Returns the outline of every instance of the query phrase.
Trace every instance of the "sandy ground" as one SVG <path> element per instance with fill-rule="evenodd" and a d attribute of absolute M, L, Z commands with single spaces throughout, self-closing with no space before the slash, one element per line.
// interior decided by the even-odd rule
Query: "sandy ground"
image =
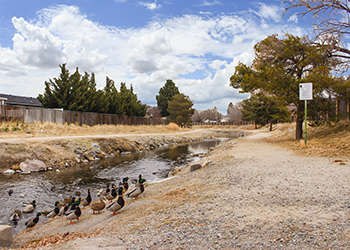
<path fill-rule="evenodd" d="M 344 249 L 350 249 L 349 219 L 350 205 L 349 199 L 350 191 L 350 168 L 348 164 L 342 165 L 329 158 L 300 156 L 265 141 L 272 133 L 257 131 L 246 136 L 229 142 L 218 147 L 202 160 L 210 164 L 206 167 L 193 172 L 183 169 L 179 175 L 161 182 L 148 185 L 145 192 L 138 200 L 126 199 L 126 206 L 115 216 L 106 211 L 93 215 L 91 209 L 84 210 L 80 220 L 71 225 L 63 218 L 53 219 L 30 230 L 24 231 L 14 237 L 14 247 L 45 249 L 169 249 Z"/>

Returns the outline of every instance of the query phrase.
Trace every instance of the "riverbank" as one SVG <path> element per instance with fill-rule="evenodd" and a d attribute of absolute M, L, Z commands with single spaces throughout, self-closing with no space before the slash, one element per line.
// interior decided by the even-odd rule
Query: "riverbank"
<path fill-rule="evenodd" d="M 216 249 L 248 248 L 257 249 L 332 249 L 348 249 L 350 244 L 349 237 L 349 199 L 350 183 L 348 179 L 350 168 L 345 160 L 342 165 L 333 158 L 303 156 L 287 149 L 268 142 L 274 134 L 262 130 L 252 131 L 244 137 L 223 144 L 212 151 L 203 161 L 208 163 L 206 167 L 192 172 L 180 171 L 178 175 L 165 181 L 148 185 L 144 194 L 137 200 L 127 199 L 125 207 L 115 216 L 105 211 L 100 214 L 93 215 L 90 209 L 83 210 L 82 218 L 72 226 L 63 218 L 51 220 L 30 230 L 23 231 L 14 237 L 14 247 L 53 249 Z"/>
<path fill-rule="evenodd" d="M 241 132 L 234 130 L 227 130 L 224 135 L 222 130 L 209 129 L 181 129 L 177 128 L 175 131 L 165 126 L 156 126 L 152 128 L 148 128 L 142 133 L 138 133 L 139 131 L 124 129 L 120 129 L 118 134 L 111 134 L 112 130 L 104 134 L 97 134 L 93 133 L 81 135 L 82 131 L 74 135 L 66 134 L 59 136 L 47 136 L 21 137 L 21 134 L 9 136 L 5 139 L 0 138 L 0 173 L 8 169 L 19 170 L 19 164 L 27 159 L 31 160 L 36 159 L 44 162 L 49 169 L 57 169 L 69 167 L 73 167 L 78 164 L 101 160 L 106 158 L 117 157 L 122 154 L 126 154 L 138 151 L 150 150 L 168 145 L 184 143 L 209 139 L 219 135 L 229 137 L 237 137 L 242 136 Z M 129 133 L 121 133 L 124 131 Z"/>

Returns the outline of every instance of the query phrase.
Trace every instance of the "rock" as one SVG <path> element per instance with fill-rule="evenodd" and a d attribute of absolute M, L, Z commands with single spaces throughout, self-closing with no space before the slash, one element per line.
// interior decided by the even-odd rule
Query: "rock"
<path fill-rule="evenodd" d="M 26 161 L 20 163 L 20 170 L 23 172 L 34 172 L 45 171 L 47 170 L 47 166 L 46 165 L 43 161 L 37 160 L 36 159 L 32 160 L 26 159 L 28 160 L 24 160 Z"/>
<path fill-rule="evenodd" d="M 193 164 L 192 166 L 191 164 L 190 171 L 191 172 L 192 172 L 201 168 L 202 168 L 202 165 L 200 164 Z"/>
<path fill-rule="evenodd" d="M 2 174 L 7 175 L 11 175 L 16 173 L 16 171 L 11 169 L 8 169 L 3 172 L 2 173 Z"/>
<path fill-rule="evenodd" d="M 29 170 L 25 171 L 23 171 L 19 174 L 23 175 L 27 175 L 31 174 L 31 171 Z"/>
<path fill-rule="evenodd" d="M 93 154 L 90 152 L 88 153 L 86 152 L 82 155 L 89 161 L 94 161 L 95 158 Z"/>
<path fill-rule="evenodd" d="M 0 247 L 4 247 L 11 248 L 12 246 L 13 239 L 12 232 L 12 227 L 7 225 L 0 225 Z"/>
<path fill-rule="evenodd" d="M 91 143 L 91 146 L 95 148 L 100 148 L 100 146 L 96 143 Z"/>

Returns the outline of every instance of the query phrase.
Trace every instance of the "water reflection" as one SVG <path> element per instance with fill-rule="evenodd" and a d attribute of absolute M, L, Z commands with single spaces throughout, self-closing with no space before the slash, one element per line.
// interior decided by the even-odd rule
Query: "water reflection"
<path fill-rule="evenodd" d="M 73 168 L 66 168 L 55 171 L 36 173 L 29 175 L 21 175 L 17 174 L 10 176 L 0 175 L 0 224 L 6 224 L 13 225 L 9 220 L 11 213 L 16 209 L 23 210 L 21 202 L 36 200 L 38 203 L 35 212 L 54 207 L 54 202 L 70 195 L 74 195 L 77 190 L 81 191 L 82 197 L 86 196 L 88 187 L 92 190 L 93 199 L 96 199 L 96 194 L 99 189 L 103 188 L 109 183 L 114 183 L 118 185 L 122 178 L 127 177 L 131 179 L 136 179 L 139 174 L 143 174 L 144 178 L 150 183 L 166 178 L 167 174 L 176 167 L 187 163 L 188 159 L 196 160 L 197 158 L 190 155 L 195 153 L 206 152 L 212 147 L 227 139 L 216 139 L 207 141 L 161 148 L 156 150 L 124 155 L 107 160 L 78 166 Z M 24 223 L 30 218 L 35 217 L 35 213 L 23 215 L 12 231 L 16 234 L 25 228 Z M 9 189 L 13 189 L 14 193 L 10 197 L 7 192 Z M 47 219 L 41 217 L 39 223 L 41 223 Z"/>

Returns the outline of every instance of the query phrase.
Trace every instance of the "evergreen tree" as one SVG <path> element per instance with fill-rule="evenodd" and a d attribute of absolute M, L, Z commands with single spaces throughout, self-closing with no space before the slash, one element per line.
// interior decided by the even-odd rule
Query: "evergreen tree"
<path fill-rule="evenodd" d="M 168 110 L 170 115 L 168 116 L 168 120 L 177 124 L 180 126 L 190 126 L 192 125 L 191 121 L 191 117 L 194 113 L 193 105 L 193 101 L 187 96 L 181 93 L 182 94 L 177 94 L 173 96 L 173 100 L 169 101 L 169 103 Z"/>
<path fill-rule="evenodd" d="M 235 67 L 235 73 L 230 79 L 232 87 L 241 89 L 241 92 L 260 93 L 267 93 L 278 98 L 283 101 L 285 106 L 292 104 L 297 108 L 296 133 L 296 139 L 302 139 L 302 127 L 304 111 L 304 102 L 299 100 L 299 83 L 312 82 L 314 89 L 314 96 L 319 96 L 321 99 L 325 90 L 330 87 L 333 83 L 332 77 L 330 77 L 330 69 L 336 62 L 328 56 L 326 47 L 322 46 L 316 46 L 309 41 L 306 37 L 302 38 L 297 37 L 287 34 L 285 39 L 278 39 L 276 35 L 270 36 L 265 39 L 254 46 L 255 52 L 255 57 L 252 66 L 247 66 L 242 63 Z M 322 73 L 323 76 L 327 76 L 326 80 L 321 78 L 317 78 L 315 72 Z M 311 81 L 311 77 L 316 80 L 316 82 Z"/>
<path fill-rule="evenodd" d="M 166 82 L 164 86 L 159 90 L 159 94 L 157 96 L 156 94 L 157 106 L 160 109 L 162 117 L 165 117 L 170 115 L 170 113 L 168 111 L 168 102 L 173 100 L 173 98 L 176 94 L 180 94 L 179 90 L 178 89 L 175 85 L 175 83 L 171 80 L 166 80 Z"/>
<path fill-rule="evenodd" d="M 70 83 L 70 76 L 69 72 L 66 68 L 66 64 L 62 64 L 64 65 L 60 65 L 61 71 L 59 78 L 54 78 L 53 80 L 49 79 L 49 81 L 45 81 L 45 89 L 44 94 L 39 94 L 38 96 L 38 100 L 42 103 L 43 107 L 48 108 L 61 108 L 66 109 L 68 108 L 67 101 L 70 95 L 71 84 Z"/>

